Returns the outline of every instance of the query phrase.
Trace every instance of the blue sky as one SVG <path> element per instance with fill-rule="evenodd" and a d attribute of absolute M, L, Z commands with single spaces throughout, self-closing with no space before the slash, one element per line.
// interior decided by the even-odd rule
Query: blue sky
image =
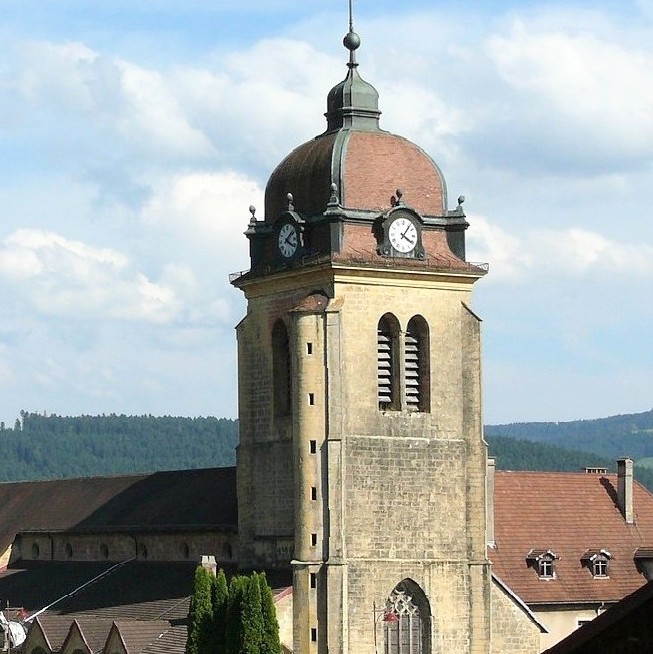
<path fill-rule="evenodd" d="M 97 1 L 0 0 L 3 53 L 0 73 L 0 419 L 11 425 L 22 409 L 66 415 L 108 413 L 236 416 L 235 326 L 245 310 L 242 296 L 227 284 L 227 274 L 247 267 L 246 225 L 250 203 L 261 208 L 266 177 L 289 150 L 324 130 L 325 93 L 345 75 L 347 0 Z M 355 0 L 356 28 L 362 38 L 359 72 L 379 90 L 383 127 L 418 142 L 443 168 L 451 198 L 466 195 L 469 259 L 491 262 L 491 273 L 475 287 L 474 308 L 483 318 L 485 421 L 490 422 L 587 418 L 651 409 L 653 382 L 652 306 L 653 254 L 653 2 L 429 2 L 422 0 Z"/>

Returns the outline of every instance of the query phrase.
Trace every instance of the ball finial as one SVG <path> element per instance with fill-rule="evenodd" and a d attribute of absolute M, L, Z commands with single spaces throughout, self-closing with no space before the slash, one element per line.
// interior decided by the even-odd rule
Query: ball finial
<path fill-rule="evenodd" d="M 343 44 L 351 53 L 360 47 L 361 41 L 360 37 L 354 31 L 349 31 L 345 36 L 343 40 Z"/>

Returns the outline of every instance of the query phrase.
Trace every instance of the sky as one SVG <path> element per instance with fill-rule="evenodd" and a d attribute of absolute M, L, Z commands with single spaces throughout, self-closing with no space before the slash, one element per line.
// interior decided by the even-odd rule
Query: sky
<path fill-rule="evenodd" d="M 0 356 L 0 419 L 11 427 L 21 410 L 68 415 L 109 413 L 237 417 L 236 325 L 246 311 L 242 293 L 228 284 L 228 274 L 248 268 L 246 229 L 251 204 L 262 218 L 265 182 L 287 152 L 325 130 L 326 93 L 346 75 L 347 0 L 0 0 Z M 473 308 L 483 319 L 484 422 L 561 421 L 643 411 L 653 408 L 653 0 L 574 2 L 516 1 L 354 0 L 355 28 L 361 39 L 359 73 L 380 91 L 381 127 L 417 142 L 436 160 L 447 180 L 450 201 L 466 196 L 468 260 L 490 263 L 490 273 L 474 287 Z"/>

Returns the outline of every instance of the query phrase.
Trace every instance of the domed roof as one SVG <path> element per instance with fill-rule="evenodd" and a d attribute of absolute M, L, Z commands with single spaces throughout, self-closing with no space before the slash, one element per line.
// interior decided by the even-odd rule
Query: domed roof
<path fill-rule="evenodd" d="M 358 75 L 355 52 L 361 41 L 351 29 L 344 40 L 345 47 L 350 50 L 349 70 L 345 79 L 331 89 L 327 97 L 327 131 L 292 151 L 277 167 L 269 178 L 265 195 L 265 216 L 267 221 L 274 221 L 287 207 L 287 194 L 292 193 L 295 210 L 307 217 L 320 215 L 326 210 L 331 194 L 331 184 L 336 183 L 341 206 L 348 210 L 381 211 L 390 207 L 397 189 L 401 189 L 405 202 L 423 215 L 442 216 L 446 208 L 446 186 L 441 171 L 432 159 L 419 147 L 406 139 L 379 129 L 378 91 Z"/>

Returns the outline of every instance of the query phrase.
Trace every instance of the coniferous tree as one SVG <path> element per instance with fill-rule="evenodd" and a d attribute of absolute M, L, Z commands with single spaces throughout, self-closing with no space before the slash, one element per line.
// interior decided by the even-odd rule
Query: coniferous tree
<path fill-rule="evenodd" d="M 225 634 L 226 654 L 240 654 L 242 642 L 242 612 L 244 597 L 245 586 L 247 579 L 242 576 L 233 576 L 230 582 L 227 605 Z"/>
<path fill-rule="evenodd" d="M 212 576 L 203 566 L 198 566 L 195 573 L 193 591 L 190 602 L 188 618 L 188 633 L 185 654 L 210 654 L 207 650 L 207 646 L 212 630 L 213 615 L 212 604 Z"/>
<path fill-rule="evenodd" d="M 216 577 L 213 581 L 213 592 L 212 596 L 213 602 L 213 635 L 212 650 L 213 654 L 225 654 L 226 650 L 226 633 L 228 598 L 228 588 L 225 574 L 223 569 L 220 569 Z"/>
<path fill-rule="evenodd" d="M 264 630 L 261 596 L 261 592 L 258 573 L 253 572 L 250 577 L 246 578 L 242 608 L 242 641 L 240 650 L 240 654 L 260 654 L 263 640 Z"/>
<path fill-rule="evenodd" d="M 261 647 L 261 654 L 281 654 L 281 647 L 279 635 L 279 626 L 275 609 L 272 590 L 268 584 L 265 573 L 259 574 L 259 582 L 261 593 L 261 600 L 263 620 L 263 639 Z"/>

